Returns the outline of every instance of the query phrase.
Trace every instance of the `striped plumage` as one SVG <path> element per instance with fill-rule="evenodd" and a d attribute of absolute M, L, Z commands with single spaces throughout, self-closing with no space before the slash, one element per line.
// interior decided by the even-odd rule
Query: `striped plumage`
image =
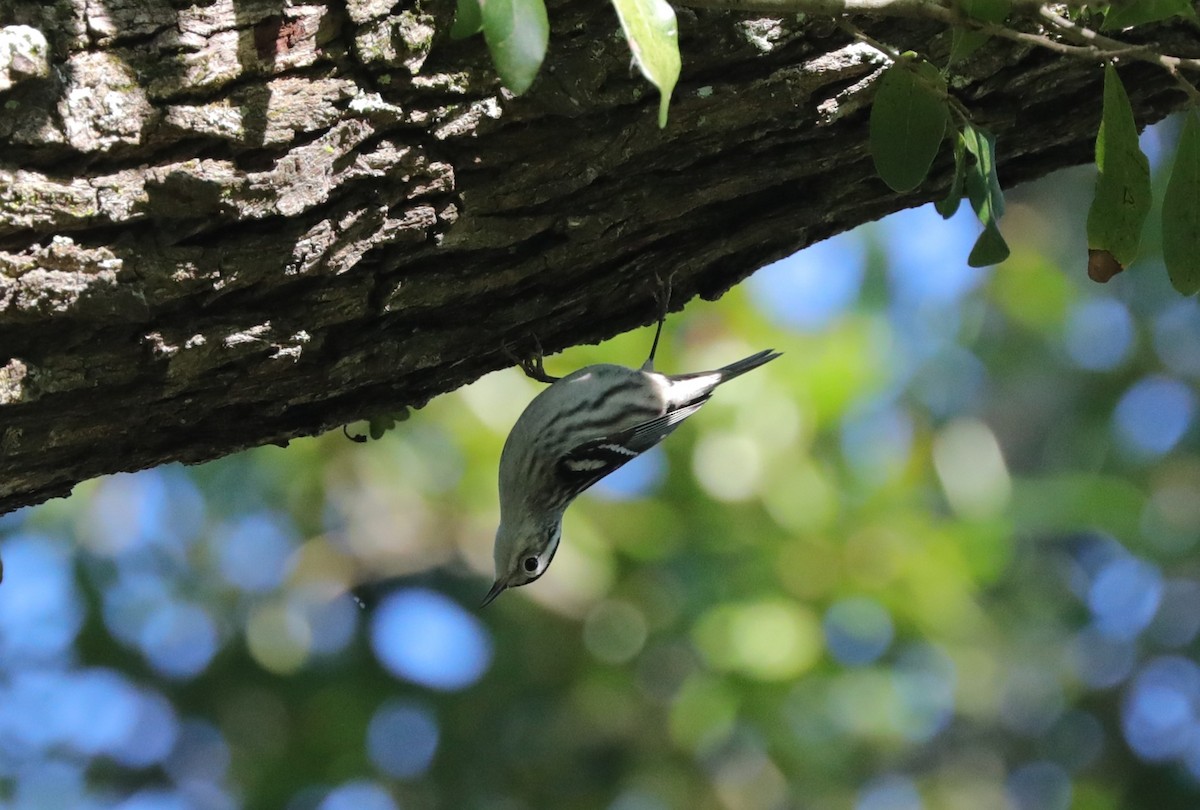
<path fill-rule="evenodd" d="M 483 604 L 487 604 L 507 588 L 528 584 L 545 573 L 560 541 L 562 513 L 575 497 L 596 482 L 662 440 L 707 401 L 716 387 L 779 356 L 771 350 L 764 350 L 717 370 L 672 376 L 653 371 L 653 351 L 641 370 L 610 364 L 591 365 L 555 381 L 532 401 L 515 424 L 502 451 L 499 468 L 501 520 L 494 546 L 496 579 Z"/>

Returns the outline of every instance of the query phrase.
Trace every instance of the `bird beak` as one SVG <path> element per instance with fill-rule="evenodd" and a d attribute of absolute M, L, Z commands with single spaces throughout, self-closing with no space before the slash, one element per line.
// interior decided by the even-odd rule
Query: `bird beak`
<path fill-rule="evenodd" d="M 497 580 L 492 586 L 491 588 L 480 605 L 480 609 L 484 608 L 493 601 L 507 588 L 507 584 L 502 580 Z"/>

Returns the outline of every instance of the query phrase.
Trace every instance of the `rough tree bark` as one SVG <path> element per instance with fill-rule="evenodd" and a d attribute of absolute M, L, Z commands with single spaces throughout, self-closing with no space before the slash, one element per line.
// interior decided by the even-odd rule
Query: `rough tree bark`
<path fill-rule="evenodd" d="M 633 70 L 612 11 L 604 2 L 552 2 L 551 52 L 531 92 L 515 101 L 500 89 L 479 37 L 459 44 L 445 38 L 454 0 L 289 2 L 280 0 L 69 0 L 0 2 L 0 377 L 0 512 L 58 496 L 88 477 L 176 460 L 199 462 L 256 445 L 324 431 L 365 415 L 416 405 L 510 362 L 501 348 L 535 333 L 548 351 L 608 337 L 652 319 L 655 274 L 675 273 L 676 308 L 696 294 L 712 299 L 762 265 L 815 241 L 935 196 L 949 176 L 945 155 L 921 192 L 898 197 L 876 178 L 866 148 L 867 105 L 879 58 L 828 23 L 679 9 L 684 68 L 666 131 L 656 128 L 656 94 Z M 994 42 L 968 64 L 955 92 L 999 136 L 1002 179 L 1010 185 L 1089 158 L 1099 110 L 1101 72 L 1097 66 Z M 1134 64 L 1125 75 L 1141 123 L 1160 118 L 1185 100 L 1164 72 Z M 920 21 L 858 21 L 893 45 L 943 56 L 949 33 Z M 1195 55 L 1199 46 L 1186 27 L 1155 32 L 1170 51 Z"/>

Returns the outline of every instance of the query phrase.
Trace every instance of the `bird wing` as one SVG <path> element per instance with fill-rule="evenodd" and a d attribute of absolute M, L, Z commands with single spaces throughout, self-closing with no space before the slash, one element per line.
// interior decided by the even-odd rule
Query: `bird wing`
<path fill-rule="evenodd" d="M 662 415 L 612 434 L 585 442 L 576 446 L 562 456 L 557 463 L 556 472 L 560 480 L 575 496 L 664 439 L 685 419 L 697 411 L 707 401 L 707 397 L 672 410 Z"/>

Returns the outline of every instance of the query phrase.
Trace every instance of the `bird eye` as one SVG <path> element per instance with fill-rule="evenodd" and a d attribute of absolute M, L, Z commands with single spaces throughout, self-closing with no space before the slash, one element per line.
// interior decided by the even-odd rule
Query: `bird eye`
<path fill-rule="evenodd" d="M 539 563 L 537 556 L 529 556 L 523 562 L 523 567 L 526 572 L 533 573 L 537 571 Z"/>

